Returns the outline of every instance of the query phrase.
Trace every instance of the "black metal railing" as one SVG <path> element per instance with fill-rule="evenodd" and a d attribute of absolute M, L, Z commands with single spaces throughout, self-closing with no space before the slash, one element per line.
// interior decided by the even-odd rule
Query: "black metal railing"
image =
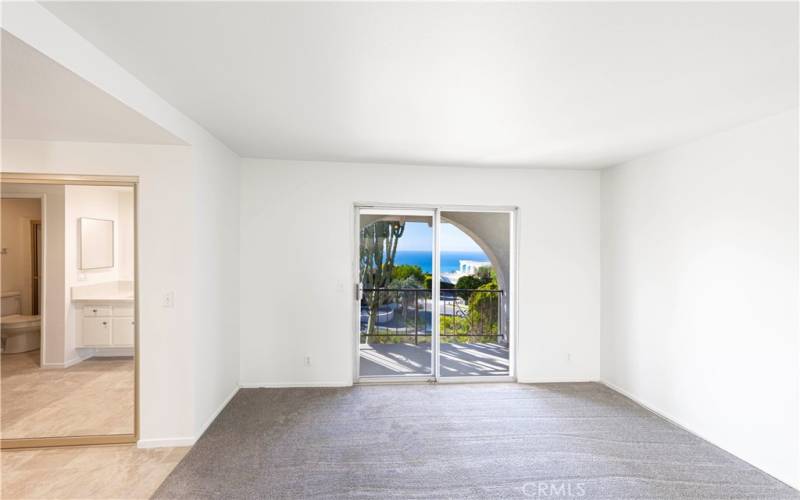
<path fill-rule="evenodd" d="M 412 288 L 364 288 L 361 294 L 361 311 L 360 328 L 361 342 L 406 342 L 412 339 L 415 344 L 432 336 L 432 290 Z M 442 289 L 440 293 L 439 310 L 440 337 L 443 342 L 453 342 L 461 339 L 468 340 L 507 342 L 503 314 L 504 290 L 474 289 Z"/>

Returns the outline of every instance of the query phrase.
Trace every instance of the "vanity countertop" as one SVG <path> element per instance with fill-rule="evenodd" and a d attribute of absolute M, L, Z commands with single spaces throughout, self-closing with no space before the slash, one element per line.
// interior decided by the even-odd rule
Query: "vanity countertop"
<path fill-rule="evenodd" d="M 133 282 L 127 281 L 117 281 L 113 282 L 106 282 L 89 285 L 71 287 L 71 300 L 74 302 L 128 302 L 134 300 L 134 289 Z"/>

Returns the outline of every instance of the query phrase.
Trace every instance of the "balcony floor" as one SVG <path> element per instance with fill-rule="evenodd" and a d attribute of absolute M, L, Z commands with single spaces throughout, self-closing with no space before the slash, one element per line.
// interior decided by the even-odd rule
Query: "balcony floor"
<path fill-rule="evenodd" d="M 431 344 L 421 344 L 405 343 L 393 344 L 371 343 L 360 345 L 360 376 L 365 377 L 394 376 L 403 376 L 431 374 Z M 482 375 L 509 376 L 509 349 L 506 345 L 491 343 L 442 343 L 441 348 L 441 367 L 440 372 L 442 376 L 471 376 Z"/>

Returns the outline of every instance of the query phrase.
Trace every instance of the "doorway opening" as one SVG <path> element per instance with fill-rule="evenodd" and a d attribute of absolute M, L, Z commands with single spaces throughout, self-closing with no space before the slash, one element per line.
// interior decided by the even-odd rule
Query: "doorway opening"
<path fill-rule="evenodd" d="M 39 315 L 40 289 L 40 278 L 42 257 L 41 220 L 32 220 L 30 224 L 31 242 L 31 293 L 32 315 Z"/>
<path fill-rule="evenodd" d="M 2 305 L 0 312 L 2 331 L 2 415 L 0 429 L 0 449 L 74 445 L 134 443 L 138 438 L 138 325 L 136 217 L 136 178 L 113 176 L 68 176 L 2 173 L 0 179 L 3 223 L 0 238 L 2 250 Z"/>
<path fill-rule="evenodd" d="M 356 350 L 355 381 L 443 381 L 514 380 L 513 289 L 514 209 L 441 207 L 427 208 L 384 208 L 372 206 L 356 206 L 357 247 Z"/>

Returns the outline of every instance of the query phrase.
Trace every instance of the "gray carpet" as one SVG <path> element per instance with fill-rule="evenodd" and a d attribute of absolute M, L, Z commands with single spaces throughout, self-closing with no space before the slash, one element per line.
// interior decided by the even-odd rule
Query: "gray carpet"
<path fill-rule="evenodd" d="M 600 384 L 496 384 L 361 386 L 337 389 L 242 389 L 155 493 L 155 498 L 208 498 L 231 499 L 270 498 L 564 498 L 608 499 L 743 498 L 800 498 L 798 492 L 718 448 L 678 428 Z"/>

